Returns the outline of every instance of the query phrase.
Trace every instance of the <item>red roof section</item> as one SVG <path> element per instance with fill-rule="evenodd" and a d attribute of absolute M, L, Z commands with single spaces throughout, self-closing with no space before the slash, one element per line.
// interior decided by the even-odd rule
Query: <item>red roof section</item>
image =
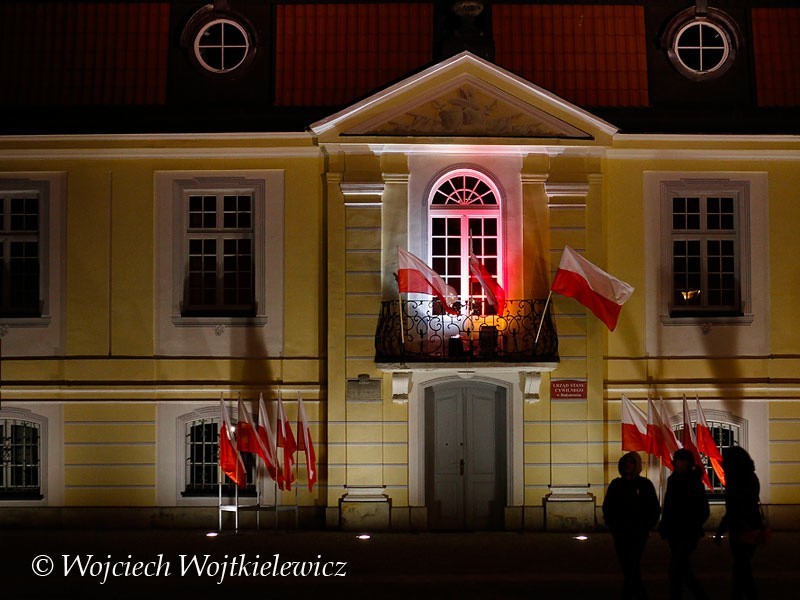
<path fill-rule="evenodd" d="M 165 2 L 123 3 L 85 2 L 0 2 L 0 57 L 0 79 L 3 83 L 3 103 L 46 105 L 128 105 L 161 104 L 166 101 L 167 56 L 169 29 L 169 4 Z"/>
<path fill-rule="evenodd" d="M 548 5 L 494 4 L 492 10 L 496 63 L 534 83 L 574 103 L 584 106 L 645 106 L 649 105 L 648 92 L 644 10 L 642 6 L 622 5 L 591 6 L 587 5 Z"/>
<path fill-rule="evenodd" d="M 800 8 L 764 8 L 752 10 L 753 46 L 758 104 L 765 107 L 772 106 L 800 106 L 800 18 Z"/>
<path fill-rule="evenodd" d="M 282 4 L 277 6 L 275 104 L 286 106 L 341 105 L 352 101 L 431 62 L 433 57 L 433 5 L 425 3 L 390 3 L 385 4 Z"/>

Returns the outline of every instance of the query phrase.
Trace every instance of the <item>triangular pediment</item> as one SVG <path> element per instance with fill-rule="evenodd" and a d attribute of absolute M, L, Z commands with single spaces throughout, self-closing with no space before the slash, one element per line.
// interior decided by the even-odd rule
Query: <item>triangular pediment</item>
<path fill-rule="evenodd" d="M 311 126 L 322 142 L 397 141 L 401 139 L 411 142 L 422 139 L 434 142 L 443 138 L 464 140 L 487 139 L 528 143 L 532 140 L 573 142 L 583 144 L 605 144 L 618 129 L 599 118 L 551 93 L 466 51 L 385 89 Z"/>

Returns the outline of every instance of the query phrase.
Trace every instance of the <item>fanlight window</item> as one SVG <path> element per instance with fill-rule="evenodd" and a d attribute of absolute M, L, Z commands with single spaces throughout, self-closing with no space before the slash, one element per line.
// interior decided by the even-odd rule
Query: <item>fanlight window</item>
<path fill-rule="evenodd" d="M 430 197 L 430 264 L 456 292 L 462 305 L 472 314 L 493 314 L 494 308 L 488 302 L 484 290 L 478 281 L 470 277 L 469 260 L 471 253 L 499 283 L 503 285 L 502 227 L 499 190 L 491 180 L 480 172 L 470 169 L 460 169 L 444 175 L 433 185 Z"/>

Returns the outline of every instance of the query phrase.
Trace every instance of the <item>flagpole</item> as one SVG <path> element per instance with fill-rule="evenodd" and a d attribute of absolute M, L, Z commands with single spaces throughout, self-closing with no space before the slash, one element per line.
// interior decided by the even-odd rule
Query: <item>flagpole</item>
<path fill-rule="evenodd" d="M 538 343 L 538 339 L 539 339 L 543 324 L 546 317 L 547 311 L 552 294 L 552 288 L 547 297 L 546 302 L 544 307 L 535 339 L 533 347 L 534 353 Z"/>

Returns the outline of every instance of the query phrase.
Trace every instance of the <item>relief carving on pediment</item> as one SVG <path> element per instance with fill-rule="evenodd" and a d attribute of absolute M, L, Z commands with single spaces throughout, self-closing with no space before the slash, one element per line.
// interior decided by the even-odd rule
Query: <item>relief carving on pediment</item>
<path fill-rule="evenodd" d="M 371 129 L 369 133 L 375 135 L 429 136 L 435 135 L 496 137 L 584 137 L 585 133 L 550 116 L 550 123 L 534 114 L 534 109 L 524 111 L 508 102 L 468 85 L 463 85 L 446 94 L 395 117 L 389 121 Z"/>

